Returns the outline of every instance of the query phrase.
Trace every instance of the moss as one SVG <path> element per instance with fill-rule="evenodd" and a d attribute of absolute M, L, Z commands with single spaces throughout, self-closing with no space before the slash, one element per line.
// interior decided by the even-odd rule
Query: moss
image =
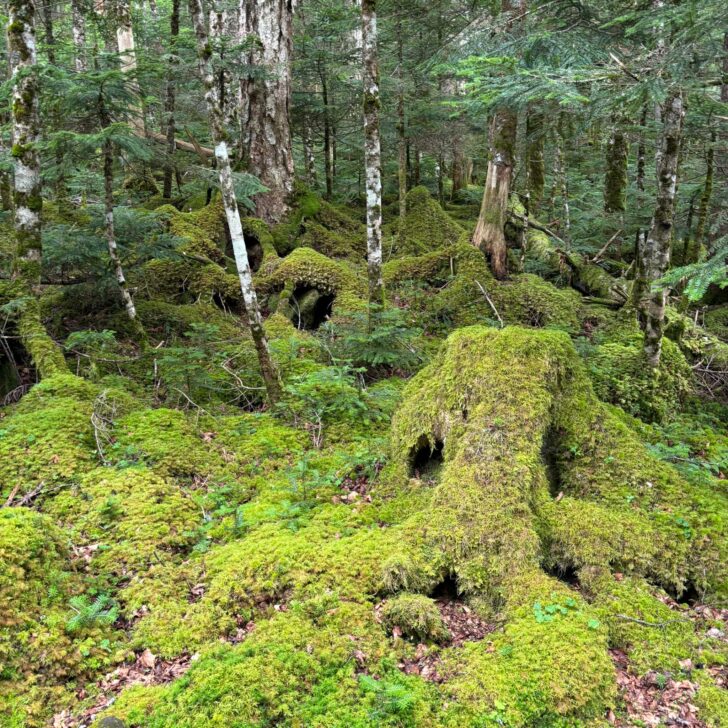
<path fill-rule="evenodd" d="M 216 307 L 208 303 L 202 303 L 179 305 L 160 300 L 145 301 L 140 299 L 137 303 L 138 313 L 146 329 L 152 334 L 156 334 L 161 339 L 165 339 L 172 335 L 181 336 L 192 329 L 193 324 L 209 324 L 217 327 L 221 339 L 228 340 L 238 339 L 247 335 L 247 328 L 240 319 L 221 311 Z"/>
<path fill-rule="evenodd" d="M 459 242 L 465 230 L 446 213 L 425 187 L 416 187 L 407 194 L 406 201 L 407 208 L 404 223 L 404 232 L 400 238 L 398 227 L 399 221 L 389 233 L 396 237 L 394 247 L 398 255 L 420 255 Z"/>
<path fill-rule="evenodd" d="M 703 324 L 705 329 L 710 333 L 716 336 L 722 340 L 728 343 L 728 306 L 721 306 L 710 309 L 703 314 Z"/>
<path fill-rule="evenodd" d="M 664 340 L 659 368 L 654 370 L 646 366 L 640 337 L 616 342 L 604 343 L 588 353 L 587 360 L 590 374 L 597 394 L 602 400 L 618 405 L 627 412 L 646 421 L 664 421 L 674 416 L 684 403 L 693 390 L 692 371 L 684 356 L 676 344 L 669 340 Z"/>
<path fill-rule="evenodd" d="M 403 593 L 385 603 L 381 613 L 382 623 L 391 634 L 397 628 L 401 635 L 418 641 L 431 640 L 436 642 L 446 640 L 449 635 L 436 604 L 433 600 L 421 595 Z"/>
<path fill-rule="evenodd" d="M 699 686 L 699 690 L 695 700 L 700 710 L 699 715 L 700 719 L 704 721 L 709 728 L 720 728 L 728 723 L 728 694 L 725 689 L 718 686 L 705 671 L 697 671 L 696 676 Z"/>
<path fill-rule="evenodd" d="M 129 468 L 122 470 L 100 468 L 86 473 L 76 487 L 56 497 L 46 511 L 73 534 L 76 543 L 95 544 L 90 566 L 97 572 L 129 577 L 136 572 L 143 572 L 154 560 L 169 559 L 191 547 L 196 538 L 195 530 L 201 525 L 202 514 L 193 500 L 181 488 L 143 468 Z"/>
<path fill-rule="evenodd" d="M 626 651 L 630 661 L 630 669 L 641 675 L 651 670 L 680 672 L 680 661 L 693 657 L 699 663 L 698 640 L 690 620 L 661 601 L 657 596 L 667 597 L 664 593 L 649 588 L 643 581 L 633 578 L 616 579 L 610 574 L 602 574 L 589 581 L 589 588 L 597 594 L 592 602 L 596 612 L 608 628 L 610 646 Z"/>
<path fill-rule="evenodd" d="M 335 261 L 309 248 L 298 248 L 283 260 L 269 276 L 260 279 L 259 292 L 270 294 L 281 290 L 300 291 L 315 289 L 320 293 L 334 295 L 336 309 L 343 311 L 352 311 L 364 307 L 365 293 L 364 281 L 352 269 L 342 262 Z"/>
<path fill-rule="evenodd" d="M 251 725 L 282 724 L 316 726 L 348 725 L 367 726 L 396 726 L 434 725 L 430 717 L 429 689 L 417 678 L 393 676 L 397 683 L 408 686 L 412 701 L 404 716 L 377 712 L 377 696 L 362 689 L 356 675 L 357 663 L 354 654 L 374 663 L 383 650 L 382 635 L 359 626 L 363 615 L 354 609 L 341 604 L 313 621 L 297 607 L 262 623 L 238 646 L 223 645 L 206 650 L 183 678 L 161 690 L 135 690 L 129 695 L 123 695 L 110 712 L 133 720 L 134 714 L 147 728 L 160 728 L 164 726 Z M 143 717 L 139 708 L 149 711 Z"/>
<path fill-rule="evenodd" d="M 71 375 L 58 375 L 38 384 L 12 411 L 12 415 L 0 422 L 0 482 L 2 486 L 1 499 L 6 500 L 12 492 L 17 502 L 25 495 L 37 490 L 41 499 L 67 486 L 96 460 L 91 417 L 93 399 L 98 391 L 86 381 Z"/>
<path fill-rule="evenodd" d="M 607 652 L 606 630 L 595 617 L 595 613 L 576 596 L 557 589 L 543 601 L 533 601 L 519 610 L 505 628 L 492 642 L 466 643 L 462 648 L 444 651 L 440 673 L 449 676 L 443 686 L 445 698 L 450 704 L 444 724 L 454 726 L 500 724 L 515 728 L 537 726 L 550 727 L 584 725 L 602 718 L 605 711 L 616 700 L 616 688 L 612 663 Z"/>
<path fill-rule="evenodd" d="M 73 613 L 68 605 L 69 599 L 81 590 L 80 576 L 72 570 L 68 542 L 49 517 L 24 508 L 3 508 L 0 512 L 0 719 L 4 726 L 16 711 L 23 715 L 23 725 L 41 725 L 47 716 L 47 698 L 60 698 L 61 687 L 75 680 L 82 681 L 120 660 L 124 652 L 112 627 L 89 624 L 73 632 L 67 630 L 67 622 Z"/>
<path fill-rule="evenodd" d="M 510 281 L 491 286 L 489 293 L 503 320 L 508 324 L 518 324 L 543 328 L 554 328 L 563 330 L 573 334 L 580 330 L 579 313 L 582 299 L 576 291 L 558 288 L 535 275 L 525 274 L 513 277 Z"/>

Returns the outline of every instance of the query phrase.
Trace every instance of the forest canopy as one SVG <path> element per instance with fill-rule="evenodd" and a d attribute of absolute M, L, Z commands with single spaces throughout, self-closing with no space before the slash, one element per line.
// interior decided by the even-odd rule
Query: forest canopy
<path fill-rule="evenodd" d="M 728 15 L 722 0 L 139 0 L 7 0 L 2 5 L 4 74 L 0 88 L 0 725 L 10 728 L 397 727 L 549 728 L 650 727 L 720 728 L 728 724 Z"/>

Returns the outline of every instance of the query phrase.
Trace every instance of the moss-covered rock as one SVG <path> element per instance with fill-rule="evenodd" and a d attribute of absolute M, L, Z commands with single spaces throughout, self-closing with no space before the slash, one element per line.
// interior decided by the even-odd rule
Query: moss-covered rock
<path fill-rule="evenodd" d="M 425 187 L 416 187 L 407 194 L 406 201 L 407 208 L 404 223 L 404 233 L 400 237 L 399 220 L 387 232 L 394 237 L 394 248 L 398 255 L 421 255 L 457 242 L 464 236 L 465 230 L 446 213 Z"/>
<path fill-rule="evenodd" d="M 382 623 L 391 635 L 397 629 L 402 636 L 419 641 L 430 640 L 437 642 L 447 639 L 449 635 L 436 604 L 431 598 L 418 594 L 403 593 L 385 602 L 381 612 Z"/>
<path fill-rule="evenodd" d="M 641 338 L 632 338 L 601 344 L 588 353 L 587 362 L 596 393 L 602 400 L 619 406 L 627 412 L 646 421 L 663 421 L 675 415 L 694 388 L 692 371 L 683 354 L 675 343 L 669 340 L 664 340 L 659 368 L 655 369 L 646 366 Z"/>

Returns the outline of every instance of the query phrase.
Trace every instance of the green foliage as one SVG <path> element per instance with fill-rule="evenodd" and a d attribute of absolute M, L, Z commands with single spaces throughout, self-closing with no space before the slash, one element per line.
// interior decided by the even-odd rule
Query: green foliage
<path fill-rule="evenodd" d="M 323 342 L 334 361 L 346 361 L 350 366 L 366 368 L 369 373 L 379 373 L 395 370 L 401 372 L 412 372 L 423 359 L 418 349 L 418 338 L 422 333 L 420 329 L 412 326 L 406 312 L 398 308 L 377 308 L 366 312 L 340 312 L 337 320 L 326 323 L 322 328 L 319 337 Z"/>
<path fill-rule="evenodd" d="M 74 597 L 68 602 L 73 614 L 66 622 L 67 631 L 73 633 L 94 625 L 111 625 L 116 621 L 119 615 L 118 605 L 108 595 L 100 594 L 91 601 L 87 595 L 79 595 Z"/>

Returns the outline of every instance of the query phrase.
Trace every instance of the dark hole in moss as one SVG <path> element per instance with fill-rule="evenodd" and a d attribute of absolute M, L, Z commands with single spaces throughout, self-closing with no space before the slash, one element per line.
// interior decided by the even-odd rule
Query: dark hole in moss
<path fill-rule="evenodd" d="M 436 599 L 444 601 L 455 601 L 459 599 L 459 592 L 456 577 L 451 572 L 445 576 L 443 580 L 436 585 L 432 590 L 429 595 L 432 599 Z"/>
<path fill-rule="evenodd" d="M 411 449 L 409 459 L 409 471 L 410 477 L 419 477 L 423 479 L 436 480 L 444 461 L 443 453 L 444 443 L 437 438 L 432 446 L 427 437 L 423 435 L 419 439 L 416 445 Z"/>
<path fill-rule="evenodd" d="M 580 584 L 576 568 L 570 564 L 556 564 L 547 570 L 546 570 L 549 575 L 570 586 L 571 587 L 579 587 Z"/>
<path fill-rule="evenodd" d="M 666 588 L 667 593 L 680 604 L 688 605 L 692 606 L 703 601 L 704 597 L 704 593 L 698 589 L 693 582 L 688 582 L 682 592 L 678 592 L 675 588 Z"/>
<path fill-rule="evenodd" d="M 558 434 L 555 428 L 549 428 L 544 437 L 541 450 L 541 458 L 546 470 L 546 474 L 548 479 L 550 493 L 553 498 L 557 498 L 562 491 L 562 483 L 561 476 L 558 464 Z"/>
<path fill-rule="evenodd" d="M 258 271 L 262 264 L 264 256 L 263 248 L 258 238 L 253 234 L 248 231 L 245 235 L 245 241 L 248 258 L 251 269 L 254 273 Z"/>
<path fill-rule="evenodd" d="M 13 336 L 2 336 L 0 340 L 0 405 L 10 404 L 19 400 L 26 391 L 35 381 L 35 372 L 30 358 L 25 350 L 20 344 L 18 339 Z"/>
<path fill-rule="evenodd" d="M 295 289 L 293 295 L 289 301 L 293 323 L 297 328 L 307 330 L 317 330 L 331 315 L 335 298 L 333 294 L 322 293 L 315 288 L 301 286 Z"/>

